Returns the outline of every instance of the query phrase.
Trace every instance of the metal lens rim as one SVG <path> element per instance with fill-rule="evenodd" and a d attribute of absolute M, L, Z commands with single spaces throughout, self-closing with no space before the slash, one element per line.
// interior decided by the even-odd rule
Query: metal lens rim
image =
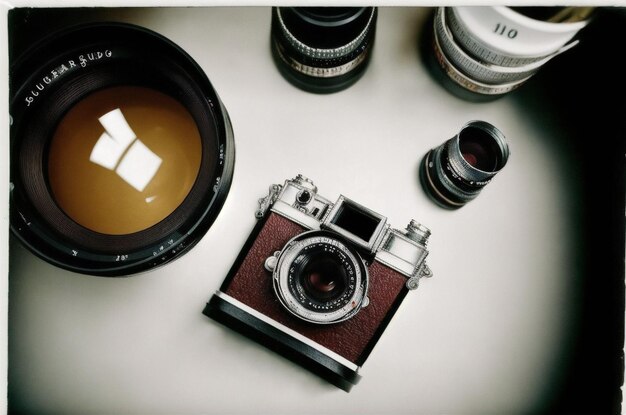
<path fill-rule="evenodd" d="M 280 254 L 272 276 L 275 294 L 285 309 L 298 318 L 305 321 L 318 324 L 332 324 L 347 320 L 356 314 L 362 306 L 367 293 L 369 275 L 359 254 L 338 236 L 326 231 L 309 231 L 296 236 L 287 243 Z M 353 293 L 344 301 L 344 305 L 336 310 L 325 312 L 317 312 L 304 307 L 294 296 L 290 290 L 288 280 L 289 270 L 293 262 L 305 247 L 322 242 L 334 246 L 343 252 L 351 263 L 355 271 L 355 285 Z"/>

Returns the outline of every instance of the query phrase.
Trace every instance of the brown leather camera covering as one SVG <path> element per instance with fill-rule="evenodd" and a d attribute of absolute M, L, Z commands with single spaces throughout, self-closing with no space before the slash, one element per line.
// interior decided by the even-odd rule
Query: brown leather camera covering
<path fill-rule="evenodd" d="M 368 293 L 370 304 L 361 310 L 352 318 L 344 322 L 330 325 L 317 325 L 300 320 L 293 316 L 279 303 L 274 292 L 271 275 L 264 267 L 265 259 L 284 246 L 291 238 L 305 231 L 300 225 L 272 212 L 230 283 L 225 292 L 243 303 L 335 352 L 354 363 L 362 364 L 362 356 L 374 334 L 392 308 L 399 295 L 405 288 L 406 278 L 397 272 L 375 261 L 369 268 L 370 283 Z"/>

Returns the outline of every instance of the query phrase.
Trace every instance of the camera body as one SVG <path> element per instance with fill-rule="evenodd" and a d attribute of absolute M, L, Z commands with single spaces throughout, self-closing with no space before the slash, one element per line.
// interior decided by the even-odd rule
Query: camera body
<path fill-rule="evenodd" d="M 299 174 L 295 179 L 285 181 L 283 185 L 272 185 L 267 197 L 260 199 L 256 215 L 259 221 L 241 251 L 220 289 L 211 298 L 204 310 L 204 314 L 246 335 L 309 369 L 347 392 L 360 378 L 358 372 L 408 292 L 416 288 L 421 277 L 432 275 L 424 260 L 428 253 L 426 246 L 430 231 L 412 220 L 405 233 L 391 228 L 385 217 L 343 196 L 334 203 L 318 195 L 316 185 Z"/>

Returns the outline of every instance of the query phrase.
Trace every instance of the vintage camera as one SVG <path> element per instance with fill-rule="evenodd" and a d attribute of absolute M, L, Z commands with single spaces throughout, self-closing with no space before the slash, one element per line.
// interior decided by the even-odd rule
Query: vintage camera
<path fill-rule="evenodd" d="M 412 220 L 404 232 L 391 228 L 385 217 L 343 196 L 333 203 L 319 195 L 313 182 L 299 174 L 295 179 L 286 181 L 283 185 L 272 185 L 267 196 L 259 200 L 260 206 L 256 214 L 259 221 L 241 251 L 221 287 L 212 297 L 204 309 L 204 314 L 244 334 L 307 368 L 347 392 L 360 378 L 358 371 L 365 361 L 409 290 L 417 288 L 420 278 L 433 275 L 424 261 L 428 253 L 426 246 L 430 231 L 424 226 Z"/>

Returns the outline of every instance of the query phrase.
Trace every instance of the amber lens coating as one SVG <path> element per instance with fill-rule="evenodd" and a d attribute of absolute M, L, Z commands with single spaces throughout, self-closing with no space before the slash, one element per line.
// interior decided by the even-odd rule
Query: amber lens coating
<path fill-rule="evenodd" d="M 122 86 L 107 88 L 90 94 L 72 107 L 59 123 L 51 142 L 48 157 L 48 179 L 54 198 L 61 209 L 77 223 L 93 231 L 114 235 L 130 234 L 149 228 L 164 219 L 180 205 L 191 189 L 197 176 L 201 160 L 201 138 L 194 119 L 182 104 L 161 92 L 145 87 Z"/>

